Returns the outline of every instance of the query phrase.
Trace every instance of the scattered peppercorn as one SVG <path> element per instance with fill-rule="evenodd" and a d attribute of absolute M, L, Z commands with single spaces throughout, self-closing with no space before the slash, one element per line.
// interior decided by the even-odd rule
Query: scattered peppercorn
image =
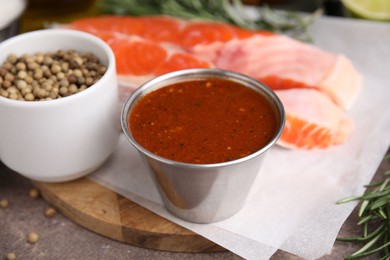
<path fill-rule="evenodd" d="M 39 197 L 39 195 L 40 195 L 38 190 L 34 188 L 30 190 L 29 195 L 31 198 L 35 199 Z"/>
<path fill-rule="evenodd" d="M 12 252 L 11 252 L 7 254 L 6 259 L 9 260 L 15 260 L 16 258 L 16 254 Z"/>
<path fill-rule="evenodd" d="M 91 53 L 80 53 L 73 50 L 64 51 L 59 49 L 58 51 L 45 53 L 39 52 L 31 55 L 26 53 L 20 57 L 14 54 L 9 54 L 6 60 L 0 67 L 0 96 L 11 99 L 26 101 L 39 101 L 57 99 L 75 94 L 80 92 L 91 86 L 103 76 L 107 69 L 105 66 L 100 63 L 98 58 Z"/>
<path fill-rule="evenodd" d="M 33 232 L 32 232 L 28 235 L 27 240 L 28 242 L 33 244 L 37 242 L 39 239 L 39 235 L 37 233 Z"/>
<path fill-rule="evenodd" d="M 5 208 L 6 208 L 10 205 L 9 204 L 7 199 L 4 199 L 0 200 L 0 207 Z"/>
<path fill-rule="evenodd" d="M 51 218 L 55 216 L 56 212 L 56 210 L 54 208 L 50 207 L 45 210 L 45 215 L 47 218 Z"/>

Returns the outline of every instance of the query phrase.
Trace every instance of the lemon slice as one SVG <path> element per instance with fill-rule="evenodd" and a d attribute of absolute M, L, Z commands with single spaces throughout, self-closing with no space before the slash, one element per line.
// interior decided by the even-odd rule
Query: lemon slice
<path fill-rule="evenodd" d="M 390 21 L 390 0 L 341 0 L 345 6 L 350 12 L 358 17 L 367 19 L 376 20 L 386 21 Z"/>

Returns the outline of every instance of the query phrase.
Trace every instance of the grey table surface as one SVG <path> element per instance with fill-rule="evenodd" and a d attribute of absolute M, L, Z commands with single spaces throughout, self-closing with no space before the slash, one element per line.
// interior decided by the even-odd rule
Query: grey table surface
<path fill-rule="evenodd" d="M 4 259 L 9 252 L 13 252 L 17 255 L 17 259 L 194 259 L 242 259 L 229 251 L 218 253 L 176 253 L 145 249 L 136 247 L 107 238 L 86 229 L 74 223 L 59 213 L 52 218 L 46 218 L 44 212 L 50 205 L 40 197 L 34 200 L 28 195 L 33 186 L 30 180 L 19 175 L 0 163 L 0 199 L 7 199 L 9 203 L 8 208 L 0 208 L 0 259 Z M 342 259 L 360 248 L 359 245 L 341 242 L 335 242 L 332 252 L 320 259 Z M 356 226 L 358 219 L 355 209 L 341 228 L 339 236 L 352 236 L 360 234 L 360 228 Z M 390 160 L 381 162 L 374 179 L 383 178 L 382 172 L 390 169 Z M 279 250 L 271 259 L 301 259 L 293 255 Z M 27 235 L 34 230 L 41 237 L 37 243 L 31 244 L 27 242 Z M 377 255 L 366 259 L 378 259 Z"/>
<path fill-rule="evenodd" d="M 136 247 L 107 238 L 86 229 L 74 223 L 59 213 L 49 219 L 45 217 L 44 212 L 50 205 L 40 197 L 36 199 L 30 198 L 29 193 L 33 186 L 30 180 L 12 171 L 0 162 L 0 199 L 6 199 L 10 202 L 8 208 L 0 208 L 0 259 L 5 259 L 8 253 L 12 252 L 16 254 L 17 259 L 133 259 L 189 259 L 193 260 L 200 259 L 242 259 L 229 251 L 218 253 L 175 253 L 152 250 Z M 360 248 L 360 245 L 340 242 L 335 242 L 332 251 L 320 259 L 342 259 Z M 339 236 L 352 236 L 360 234 L 360 229 L 356 225 L 358 221 L 356 208 L 351 214 L 342 227 Z M 305 11 L 312 11 L 321 1 L 306 0 L 302 1 L 295 0 L 286 5 L 286 9 L 295 9 Z M 390 169 L 390 160 L 382 162 L 373 180 L 380 179 L 384 171 Z M 302 259 L 291 254 L 279 250 L 271 259 Z M 27 242 L 27 235 L 34 230 L 41 237 L 37 243 L 31 244 Z M 378 259 L 377 255 L 365 259 Z"/>

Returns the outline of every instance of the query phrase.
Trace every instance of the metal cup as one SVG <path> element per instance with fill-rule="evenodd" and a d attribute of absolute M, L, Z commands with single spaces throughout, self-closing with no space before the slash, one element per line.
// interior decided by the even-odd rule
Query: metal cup
<path fill-rule="evenodd" d="M 164 202 L 166 208 L 174 215 L 186 221 L 198 223 L 210 223 L 225 219 L 233 215 L 242 208 L 258 173 L 267 150 L 277 141 L 281 134 L 285 123 L 285 113 L 282 103 L 272 90 L 256 80 L 238 73 L 216 69 L 189 69 L 169 73 L 150 80 L 138 88 L 126 101 L 122 110 L 121 119 L 122 127 L 126 137 L 138 151 L 148 168 Z M 271 141 L 261 149 L 245 157 L 232 161 L 210 164 L 195 164 L 179 162 L 164 158 L 154 154 L 143 147 L 134 139 L 129 127 L 129 117 L 133 108 L 141 97 L 155 90 L 175 83 L 210 78 L 218 78 L 237 82 L 260 93 L 266 97 L 274 107 L 277 117 L 277 130 Z"/>

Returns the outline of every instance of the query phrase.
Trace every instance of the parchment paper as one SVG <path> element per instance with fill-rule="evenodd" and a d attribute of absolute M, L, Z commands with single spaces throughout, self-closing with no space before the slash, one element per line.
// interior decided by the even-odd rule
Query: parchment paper
<path fill-rule="evenodd" d="M 289 150 L 274 146 L 269 152 L 244 208 L 232 218 L 217 223 L 204 225 L 185 222 L 176 218 L 165 210 L 159 196 L 136 151 L 122 136 L 114 154 L 103 166 L 89 177 L 150 210 L 195 232 L 247 259 L 269 259 L 278 248 L 306 259 L 318 258 L 330 252 L 340 228 L 356 204 L 352 203 L 336 205 L 337 200 L 354 195 L 361 195 L 364 191 L 363 185 L 369 183 L 389 146 L 390 140 L 390 23 L 384 23 L 324 17 L 314 23 L 311 29 L 316 45 L 326 50 L 344 54 L 350 58 L 364 77 L 364 85 L 357 102 L 348 112 L 356 124 L 356 129 L 346 144 L 325 150 L 307 151 Z"/>

